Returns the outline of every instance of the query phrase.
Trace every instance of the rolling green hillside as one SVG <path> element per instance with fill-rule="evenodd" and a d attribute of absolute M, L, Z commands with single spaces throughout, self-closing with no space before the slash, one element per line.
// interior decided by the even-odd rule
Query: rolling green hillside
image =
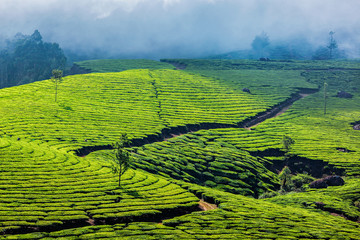
<path fill-rule="evenodd" d="M 100 60 L 83 62 L 78 65 L 95 73 L 66 76 L 59 85 L 58 102 L 54 100 L 55 84 L 50 80 L 0 90 L 0 239 L 240 239 L 360 239 L 360 200 L 359 196 L 360 154 L 360 132 L 352 127 L 360 120 L 360 67 L 358 62 L 322 62 L 318 61 L 266 62 L 243 60 L 166 60 L 186 68 L 179 71 L 167 63 L 141 60 Z M 345 185 L 320 189 L 309 189 L 307 184 L 290 192 L 279 191 L 281 183 L 279 172 L 285 165 L 289 166 L 293 180 L 307 173 L 318 179 L 324 174 L 341 174 L 345 180 Z M 117 187 L 117 176 L 112 170 L 108 155 L 114 153 L 109 148 L 125 131 L 135 143 L 130 148 L 133 168 L 124 175 L 122 188 Z M 202 212 L 198 206 L 199 198 L 218 205 L 217 209 Z M 283 136 L 290 136 L 295 142 L 287 154 L 282 143 Z M 335 96 L 340 89 L 354 96 L 346 99 Z M 327 111 L 324 115 L 324 80 L 327 84 Z M 244 127 L 254 122 L 260 125 Z M 282 114 L 275 117 L 274 109 Z M 251 92 L 242 91 L 247 87 Z"/>
<path fill-rule="evenodd" d="M 98 159 L 77 157 L 63 151 L 50 148 L 45 144 L 28 143 L 21 141 L 12 141 L 5 138 L 0 138 L 0 151 L 1 161 L 0 192 L 1 196 L 0 205 L 0 231 L 14 231 L 49 230 L 74 226 L 84 226 L 92 222 L 97 223 L 104 221 L 124 221 L 128 219 L 149 218 L 158 218 L 155 216 L 167 211 L 175 212 L 189 210 L 197 206 L 198 199 L 190 193 L 176 185 L 155 176 L 136 170 L 128 171 L 123 178 L 122 188 L 118 190 L 116 176 L 112 172 L 108 163 Z"/>
<path fill-rule="evenodd" d="M 114 59 L 101 59 L 99 60 L 92 60 L 77 62 L 74 65 L 73 69 L 74 71 L 78 70 L 81 71 L 97 73 L 112 72 L 118 72 L 133 69 L 175 69 L 171 64 L 150 60 L 144 59 L 130 59 L 126 60 Z"/>
<path fill-rule="evenodd" d="M 298 72 L 288 72 L 269 75 L 273 82 L 277 77 L 288 83 L 280 86 L 267 87 L 267 92 L 261 92 L 254 94 L 244 93 L 239 85 L 248 86 L 249 79 L 258 83 L 263 82 L 268 78 L 261 77 L 261 73 L 249 71 L 242 77 L 240 82 L 234 83 L 173 70 L 131 70 L 118 73 L 98 73 L 67 76 L 59 86 L 58 101 L 54 102 L 54 83 L 49 80 L 12 88 L 3 89 L 0 93 L 0 134 L 30 140 L 37 140 L 68 149 L 75 149 L 81 146 L 101 145 L 110 144 L 118 138 L 121 132 L 125 131 L 133 138 L 142 138 L 148 135 L 159 135 L 163 129 L 191 124 L 211 123 L 235 125 L 243 120 L 267 109 L 289 98 L 291 94 L 296 93 L 298 89 L 307 87 L 314 88 L 314 85 L 305 82 Z"/>
<path fill-rule="evenodd" d="M 359 239 L 359 224 L 345 219 L 322 212 L 315 212 L 302 208 L 267 202 L 263 200 L 259 200 L 192 185 L 177 183 L 185 188 L 216 200 L 219 205 L 219 209 L 203 212 L 196 212 L 166 220 L 161 224 L 154 222 L 134 222 L 127 224 L 123 223 L 108 225 L 102 225 L 90 226 L 68 229 L 60 231 L 34 233 L 9 236 L 9 239 L 27 238 L 28 239 L 50 239 L 54 238 L 65 239 L 165 239 L 283 239 Z"/>

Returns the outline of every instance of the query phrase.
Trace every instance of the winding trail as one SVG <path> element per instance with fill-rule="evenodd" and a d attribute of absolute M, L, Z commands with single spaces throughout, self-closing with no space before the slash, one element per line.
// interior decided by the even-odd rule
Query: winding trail
<path fill-rule="evenodd" d="M 275 109 L 276 107 L 268 111 L 268 113 L 267 117 L 265 112 L 264 114 L 265 120 L 258 122 L 254 124 L 250 122 L 243 128 L 250 130 L 255 127 L 257 126 L 267 119 L 274 118 L 279 116 L 287 111 L 291 107 L 294 102 L 304 98 L 312 94 L 313 93 L 301 93 L 301 92 L 297 94 L 300 96 L 296 97 L 299 99 L 293 99 L 293 101 L 290 101 L 290 103 L 283 106 L 280 106 L 280 111 L 279 109 Z M 256 120 L 252 121 L 255 122 L 256 122 Z M 260 116 L 259 118 L 261 118 Z M 252 124 L 254 125 L 251 125 Z"/>
<path fill-rule="evenodd" d="M 183 70 L 188 66 L 186 65 L 181 63 L 170 61 L 165 61 L 165 62 L 170 64 L 174 66 L 176 69 L 177 70 Z"/>
<path fill-rule="evenodd" d="M 276 117 L 282 114 L 291 107 L 294 102 L 297 101 L 318 91 L 318 89 L 298 89 L 298 92 L 293 94 L 286 100 L 274 106 L 266 111 L 259 113 L 255 116 L 244 120 L 236 124 L 203 123 L 197 124 L 189 124 L 185 126 L 174 127 L 170 128 L 166 128 L 162 130 L 161 134 L 155 135 L 150 135 L 144 138 L 140 139 L 132 139 L 132 144 L 130 147 L 140 146 L 156 142 L 163 141 L 176 137 L 180 135 L 200 130 L 205 130 L 219 128 L 245 128 L 250 130 L 266 120 L 270 118 Z M 76 151 L 77 156 L 85 157 L 92 152 L 99 150 L 112 149 L 112 145 L 104 145 L 102 146 L 92 146 L 84 147 Z M 183 211 L 182 215 L 190 212 L 197 211 L 207 211 L 216 209 L 219 207 L 215 204 L 212 204 L 201 199 L 200 198 L 199 205 L 194 209 L 188 209 Z M 155 221 L 162 225 L 162 221 L 166 219 L 170 219 L 168 215 L 165 216 L 159 215 L 157 221 Z M 96 225 L 92 219 L 87 220 L 87 225 Z M 172 217 L 177 216 L 175 213 Z M 139 221 L 144 219 L 138 219 Z"/>
<path fill-rule="evenodd" d="M 235 124 L 207 123 L 192 124 L 188 124 L 184 126 L 173 127 L 169 127 L 162 129 L 161 133 L 149 135 L 144 138 L 138 138 L 132 139 L 132 143 L 129 147 L 137 147 L 156 142 L 166 141 L 177 136 L 200 130 L 207 130 L 219 128 L 244 128 L 250 130 L 266 120 L 271 118 L 276 117 L 282 114 L 291 107 L 293 103 L 303 98 L 319 91 L 318 89 L 314 89 L 300 88 L 297 93 L 292 94 L 289 98 L 282 102 L 263 112 L 261 112 L 254 116 L 246 119 L 242 121 Z M 113 148 L 110 144 L 108 145 L 90 146 L 86 146 L 76 150 L 76 155 L 80 157 L 84 157 L 92 152 L 100 150 L 108 150 Z"/>
<path fill-rule="evenodd" d="M 200 199 L 199 203 L 199 207 L 202 211 L 206 211 L 216 209 L 219 207 L 215 204 L 211 204 L 207 202 L 203 201 L 205 200 Z"/>

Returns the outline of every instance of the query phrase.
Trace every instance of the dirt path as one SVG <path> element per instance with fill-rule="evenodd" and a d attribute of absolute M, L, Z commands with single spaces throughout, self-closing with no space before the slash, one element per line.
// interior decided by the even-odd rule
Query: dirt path
<path fill-rule="evenodd" d="M 206 211 L 216 209 L 219 207 L 215 204 L 211 204 L 200 199 L 199 204 L 199 208 L 203 210 L 201 211 Z"/>
<path fill-rule="evenodd" d="M 312 94 L 309 93 L 299 93 L 298 96 L 300 96 L 296 100 L 291 102 L 287 105 L 284 106 L 278 109 L 280 110 L 276 112 L 273 116 L 269 116 L 266 118 L 264 120 L 252 125 L 249 124 L 245 126 L 243 127 L 248 130 L 252 130 L 252 128 L 254 128 L 260 124 L 267 119 L 274 118 L 279 116 L 287 111 L 292 106 L 294 102 L 304 98 Z M 271 109 L 269 112 L 269 115 L 271 115 Z"/>
<path fill-rule="evenodd" d="M 165 61 L 168 63 L 173 65 L 176 69 L 177 70 L 184 70 L 187 66 L 185 64 L 177 63 L 179 62 Z"/>
<path fill-rule="evenodd" d="M 261 123 L 270 118 L 276 117 L 282 114 L 291 107 L 293 103 L 305 97 L 318 91 L 317 89 L 303 89 L 296 93 L 291 96 L 291 97 L 268 110 L 260 113 L 253 117 L 246 119 L 243 121 L 236 124 L 205 123 L 193 124 L 188 124 L 184 126 L 173 127 L 167 128 L 162 129 L 161 133 L 152 135 L 148 135 L 147 137 L 139 139 L 132 139 L 132 145 L 129 147 L 138 147 L 156 142 L 166 141 L 172 138 L 185 134 L 201 130 L 207 130 L 221 128 L 244 128 L 250 130 Z M 112 149 L 112 146 L 110 145 L 92 146 L 86 146 L 77 150 L 76 152 L 77 156 L 81 156 L 84 157 L 94 151 Z"/>

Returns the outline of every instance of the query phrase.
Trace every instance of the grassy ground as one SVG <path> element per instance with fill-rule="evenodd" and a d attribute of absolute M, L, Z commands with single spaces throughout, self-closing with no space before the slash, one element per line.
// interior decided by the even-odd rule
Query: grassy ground
<path fill-rule="evenodd" d="M 214 239 L 359 239 L 359 224 L 345 219 L 322 212 L 314 212 L 307 209 L 273 203 L 232 194 L 193 185 L 186 184 L 179 182 L 177 183 L 198 194 L 202 194 L 205 198 L 214 199 L 219 205 L 218 209 L 202 212 L 196 212 L 186 215 L 163 221 L 162 224 L 147 222 L 136 222 L 125 224 L 90 226 L 47 233 L 45 232 L 11 236 L 7 239 L 16 239 L 20 237 L 36 239 L 62 238 L 75 239 L 97 239 L 101 238 L 114 239 Z"/>
<path fill-rule="evenodd" d="M 58 101 L 54 101 L 54 83 L 48 80 L 18 87 L 2 89 L 0 93 L 0 134 L 28 140 L 38 140 L 70 150 L 83 146 L 104 145 L 109 144 L 117 139 L 124 130 L 133 138 L 141 138 L 153 134 L 160 134 L 161 130 L 171 127 L 183 126 L 187 124 L 216 123 L 235 124 L 255 115 L 286 99 L 300 87 L 315 87 L 307 82 L 297 73 L 286 73 L 272 74 L 270 78 L 275 82 L 277 77 L 288 83 L 283 86 L 267 87 L 267 93 L 251 94 L 245 93 L 238 87 L 238 83 L 227 82 L 223 80 L 172 70 L 130 70 L 118 73 L 96 73 L 81 75 L 76 75 L 65 77 L 59 86 Z M 249 71 L 241 80 L 245 82 L 252 77 L 258 82 L 265 81 L 261 73 Z"/>
<path fill-rule="evenodd" d="M 75 63 L 75 65 L 88 71 L 93 72 L 101 73 L 106 72 L 118 72 L 133 69 L 174 69 L 174 67 L 168 63 L 164 63 L 156 61 L 143 59 L 130 59 L 126 60 L 112 59 L 104 59 L 106 60 L 100 59 L 102 60 L 93 60 L 78 62 Z"/>
<path fill-rule="evenodd" d="M 187 66 L 184 71 L 174 70 L 170 65 L 151 61 L 117 61 L 107 60 L 86 62 L 79 65 L 95 72 L 104 72 L 65 77 L 59 88 L 58 102 L 54 102 L 54 84 L 49 80 L 0 90 L 0 239 L 159 239 L 163 238 L 176 239 L 360 239 L 359 210 L 359 195 L 360 151 L 358 145 L 360 133 L 352 128 L 352 123 L 360 120 L 359 95 L 359 62 L 287 61 L 265 62 L 241 60 L 172 60 Z M 132 148 L 133 168 L 123 176 L 123 188 L 117 188 L 117 177 L 111 170 L 109 161 L 105 156 L 112 151 L 97 151 L 85 157 L 75 156 L 74 151 L 85 146 L 107 145 L 113 142 L 124 132 L 137 139 L 158 135 L 167 130 L 179 128 L 186 129 L 190 124 L 201 126 L 212 124 L 227 124 L 233 128 L 218 128 L 193 132 L 164 141 Z M 281 184 L 275 167 L 284 165 L 284 150 L 281 142 L 285 134 L 295 140 L 288 155 L 292 163 L 290 169 L 293 175 L 312 169 L 312 165 L 322 167 L 316 171 L 322 173 L 342 169 L 346 177 L 344 186 L 313 190 L 304 187 L 301 192 L 294 192 L 283 195 L 275 194 Z M 237 124 L 279 104 L 305 88 L 320 91 L 298 101 L 282 115 L 265 121 L 251 130 L 236 128 Z M 204 212 L 192 212 L 198 205 L 198 197 L 218 204 L 220 208 Z M 354 94 L 352 99 L 342 99 L 335 96 L 339 89 Z M 324 116 L 324 81 L 327 81 L 327 112 Z M 266 191 L 278 196 L 262 199 L 255 199 Z M 249 88 L 251 93 L 243 92 L 242 88 Z"/>
<path fill-rule="evenodd" d="M 148 218 L 158 218 L 155 216 L 167 212 L 173 212 L 189 210 L 198 205 L 198 199 L 192 194 L 177 186 L 165 180 L 138 170 L 129 170 L 122 178 L 120 189 L 118 185 L 118 178 L 111 170 L 109 161 L 90 157 L 80 158 L 66 152 L 49 147 L 45 144 L 28 143 L 21 141 L 13 141 L 1 138 L 0 143 L 1 166 L 0 187 L 0 231 L 5 233 L 14 232 L 38 231 L 88 225 L 91 221 L 96 224 L 115 221 L 131 221 L 131 219 Z"/>

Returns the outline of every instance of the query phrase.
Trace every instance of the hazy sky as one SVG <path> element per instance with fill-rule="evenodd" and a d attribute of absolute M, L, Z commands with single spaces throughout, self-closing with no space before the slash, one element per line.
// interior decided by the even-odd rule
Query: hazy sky
<path fill-rule="evenodd" d="M 172 57 L 188 57 L 211 53 L 217 53 L 250 48 L 255 35 L 259 34 L 263 31 L 267 33 L 271 40 L 278 40 L 304 37 L 317 44 L 326 44 L 329 31 L 334 30 L 339 46 L 348 49 L 359 49 L 360 35 L 360 0 L 0 0 L 0 37 L 10 37 L 19 32 L 30 34 L 37 28 L 43 36 L 45 41 L 58 42 L 62 48 L 85 51 L 100 50 L 110 52 L 115 55 L 120 54 L 139 56 Z"/>

